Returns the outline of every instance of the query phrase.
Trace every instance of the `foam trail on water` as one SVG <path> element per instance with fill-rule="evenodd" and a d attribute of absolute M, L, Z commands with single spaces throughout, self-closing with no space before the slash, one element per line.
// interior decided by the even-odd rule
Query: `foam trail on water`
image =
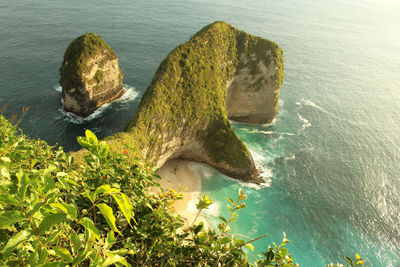
<path fill-rule="evenodd" d="M 135 90 L 135 87 L 124 84 L 123 90 L 125 91 L 123 95 L 119 98 L 111 102 L 107 103 L 103 105 L 92 113 L 92 114 L 85 118 L 79 116 L 74 114 L 75 113 L 68 112 L 63 109 L 63 99 L 61 98 L 62 107 L 59 108 L 60 113 L 64 115 L 66 121 L 76 124 L 82 124 L 97 118 L 101 116 L 113 103 L 127 103 L 133 101 L 138 97 L 140 93 L 139 92 Z M 55 89 L 56 91 L 61 92 L 61 86 L 56 86 Z"/>
<path fill-rule="evenodd" d="M 309 106 L 319 110 L 322 112 L 327 114 L 339 120 L 345 121 L 351 124 L 356 125 L 358 125 L 361 124 L 347 119 L 346 118 L 342 118 L 333 113 L 328 111 L 324 108 L 320 106 L 311 100 L 309 99 L 304 99 L 304 98 L 299 101 L 298 101 L 295 103 L 299 106 Z"/>
<path fill-rule="evenodd" d="M 292 136 L 296 135 L 293 133 L 285 132 L 279 133 L 281 132 L 267 131 L 261 131 L 257 129 L 249 130 L 245 129 L 243 130 L 249 133 L 260 133 L 266 135 L 274 135 L 272 134 L 281 135 L 285 135 Z"/>
<path fill-rule="evenodd" d="M 302 129 L 300 130 L 304 131 L 305 129 L 311 127 L 309 126 L 313 126 L 312 125 L 308 120 L 301 116 L 302 115 L 297 114 L 300 120 L 301 121 L 303 122 Z"/>

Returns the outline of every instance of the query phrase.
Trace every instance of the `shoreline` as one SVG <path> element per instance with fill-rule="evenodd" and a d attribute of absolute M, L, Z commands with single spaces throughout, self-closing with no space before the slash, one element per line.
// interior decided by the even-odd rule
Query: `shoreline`
<path fill-rule="evenodd" d="M 196 223 L 203 222 L 205 227 L 209 228 L 210 225 L 207 219 L 201 215 L 194 221 L 197 213 L 196 204 L 201 194 L 201 180 L 199 176 L 194 173 L 189 169 L 188 164 L 191 161 L 177 159 L 173 159 L 166 162 L 157 173 L 162 179 L 158 181 L 160 185 L 164 190 L 172 189 L 183 194 L 183 199 L 177 200 L 173 206 L 175 210 L 184 220 L 186 226 L 190 226 L 193 222 Z"/>

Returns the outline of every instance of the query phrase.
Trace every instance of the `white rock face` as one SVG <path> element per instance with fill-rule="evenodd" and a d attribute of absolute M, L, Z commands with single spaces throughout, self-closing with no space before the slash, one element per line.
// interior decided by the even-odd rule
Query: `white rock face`
<path fill-rule="evenodd" d="M 274 118 L 277 111 L 278 97 L 280 88 L 276 81 L 276 67 L 273 60 L 270 61 L 268 66 L 260 59 L 255 58 L 254 53 L 251 59 L 257 66 L 257 71 L 253 71 L 247 66 L 238 69 L 234 77 L 227 83 L 227 92 L 226 105 L 229 118 L 235 121 L 250 123 L 270 123 Z M 242 54 L 240 59 L 245 66 L 249 60 L 247 54 Z"/>

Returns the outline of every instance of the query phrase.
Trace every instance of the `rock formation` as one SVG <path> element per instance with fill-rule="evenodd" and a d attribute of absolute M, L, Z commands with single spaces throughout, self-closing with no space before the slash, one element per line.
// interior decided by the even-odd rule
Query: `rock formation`
<path fill-rule="evenodd" d="M 266 123 L 272 120 L 277 110 L 279 89 L 283 81 L 283 61 L 282 52 L 276 43 L 243 32 L 224 22 L 216 22 L 205 27 L 185 43 L 175 48 L 160 65 L 143 97 L 135 117 L 126 127 L 126 131 L 107 138 L 111 148 L 122 152 L 124 143 L 134 148 L 150 163 L 160 168 L 168 159 L 181 158 L 206 163 L 229 176 L 250 182 L 261 182 L 251 155 L 246 146 L 237 136 L 230 125 L 228 117 L 235 120 L 256 123 Z"/>
<path fill-rule="evenodd" d="M 60 83 L 62 87 L 62 94 L 65 110 L 76 114 L 85 118 L 102 105 L 120 97 L 123 93 L 122 74 L 118 64 L 118 59 L 114 51 L 105 42 L 100 36 L 93 33 L 88 33 L 73 40 L 66 50 L 60 72 L 61 76 Z"/>

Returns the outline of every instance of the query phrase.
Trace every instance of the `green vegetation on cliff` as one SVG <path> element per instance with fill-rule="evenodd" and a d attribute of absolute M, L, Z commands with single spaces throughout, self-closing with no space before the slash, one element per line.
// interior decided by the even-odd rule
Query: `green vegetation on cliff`
<path fill-rule="evenodd" d="M 244 179 L 245 174 L 235 175 L 235 171 L 229 173 L 229 169 L 247 170 L 246 175 L 250 176 L 256 173 L 251 156 L 246 146 L 235 134 L 228 120 L 228 115 L 226 109 L 226 91 L 228 82 L 232 79 L 238 68 L 247 67 L 256 71 L 260 59 L 267 67 L 272 59 L 278 66 L 275 82 L 280 86 L 283 80 L 283 65 L 282 52 L 276 43 L 243 32 L 224 22 L 219 21 L 204 27 L 188 41 L 174 49 L 159 66 L 150 85 L 144 94 L 138 110 L 134 118 L 126 127 L 127 132 L 119 134 L 109 138 L 111 147 L 120 147 L 120 139 L 125 143 L 130 143 L 137 151 L 141 151 L 146 160 L 153 163 L 171 148 L 164 146 L 175 138 L 201 143 L 207 155 L 210 160 L 196 159 L 205 162 L 213 161 L 216 168 L 229 175 Z M 250 55 L 251 60 L 243 63 L 240 58 L 243 54 Z"/>
<path fill-rule="evenodd" d="M 117 58 L 117 57 L 113 49 L 107 45 L 105 41 L 98 35 L 94 33 L 88 33 L 79 37 L 72 41 L 66 50 L 64 57 L 62 66 L 60 69 L 60 76 L 61 74 L 60 84 L 65 88 L 78 88 L 83 86 L 82 74 L 88 73 L 91 70 L 87 67 L 88 60 L 92 58 L 97 55 L 106 55 L 106 59 L 113 59 Z M 96 74 L 96 79 L 99 78 Z"/>

